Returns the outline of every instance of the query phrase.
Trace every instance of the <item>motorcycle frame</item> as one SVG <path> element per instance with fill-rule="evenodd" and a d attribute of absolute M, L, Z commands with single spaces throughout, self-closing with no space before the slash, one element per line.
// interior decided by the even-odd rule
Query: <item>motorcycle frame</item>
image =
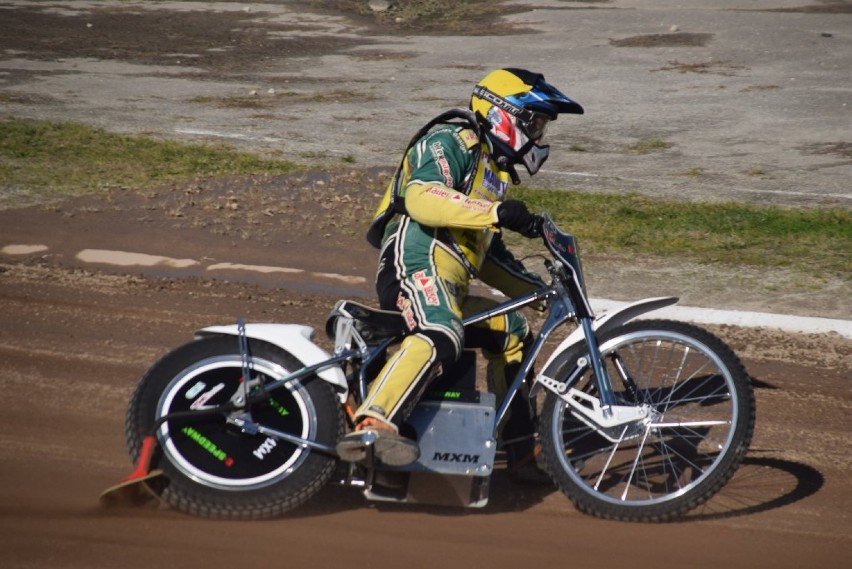
<path fill-rule="evenodd" d="M 554 330 L 571 320 L 577 320 L 588 349 L 589 359 L 594 370 L 604 413 L 614 404 L 609 376 L 598 352 L 594 328 L 594 318 L 574 268 L 557 261 L 553 263 L 548 261 L 546 265 L 553 278 L 551 283 L 520 297 L 507 301 L 462 319 L 465 327 L 512 312 L 535 303 L 544 303 L 547 307 L 547 315 L 531 347 L 527 352 L 516 375 L 496 411 L 492 435 L 496 438 L 498 426 L 507 413 L 512 401 L 521 390 L 544 345 Z M 346 362 L 361 361 L 356 385 L 359 401 L 365 398 L 370 378 L 365 376 L 370 363 L 385 353 L 388 347 L 402 340 L 402 335 L 388 338 L 375 345 L 368 345 L 355 328 L 351 318 L 339 318 L 337 324 L 335 353 L 326 359 L 301 368 L 264 386 L 263 391 L 268 392 L 280 388 L 291 382 L 335 368 Z M 244 415 L 228 417 L 228 421 L 249 433 L 262 433 L 321 451 L 334 454 L 331 448 L 259 425 Z M 246 334 L 246 327 L 237 326 L 237 335 Z M 202 331 L 224 333 L 223 329 L 210 329 Z M 247 397 L 246 401 L 250 403 L 255 399 Z M 339 388 L 339 382 L 335 380 L 334 385 Z"/>
<path fill-rule="evenodd" d="M 586 296 L 582 271 L 573 237 L 567 235 L 569 242 L 558 244 L 545 236 L 544 240 L 554 259 L 545 259 L 545 266 L 551 276 L 551 282 L 529 293 L 464 318 L 462 322 L 465 327 L 538 303 L 546 305 L 547 315 L 530 348 L 525 354 L 518 371 L 496 411 L 492 435 L 496 439 L 498 426 L 506 415 L 511 403 L 521 390 L 552 332 L 570 320 L 576 321 L 578 327 L 561 342 L 543 367 L 544 372 L 533 379 L 530 388 L 531 398 L 541 386 L 551 391 L 576 408 L 579 404 L 570 397 L 569 390 L 587 366 L 591 366 L 598 391 L 598 416 L 591 419 L 602 429 L 635 420 L 636 415 L 622 419 L 614 418 L 613 410 L 618 408 L 609 374 L 599 350 L 597 336 L 642 314 L 678 302 L 676 297 L 651 298 L 636 302 L 597 319 Z M 352 388 L 357 389 L 357 401 L 365 400 L 370 379 L 366 375 L 371 363 L 384 354 L 390 346 L 401 341 L 404 335 L 393 336 L 371 345 L 360 335 L 351 316 L 343 315 L 336 321 L 334 354 L 330 355 L 311 341 L 312 329 L 306 326 L 281 324 L 258 324 L 212 327 L 200 330 L 199 335 L 222 334 L 239 336 L 243 369 L 251 368 L 246 336 L 267 341 L 296 351 L 295 355 L 307 365 L 262 387 L 260 395 L 248 396 L 249 382 L 244 383 L 244 392 L 234 396 L 229 404 L 218 409 L 222 412 L 231 411 L 226 420 L 248 433 L 261 433 L 336 456 L 334 448 L 269 428 L 254 422 L 248 413 L 238 414 L 239 410 L 265 398 L 267 393 L 294 381 L 316 374 L 336 388 L 341 404 L 345 404 Z M 585 356 L 578 359 L 564 381 L 560 382 L 546 376 L 559 353 L 582 344 L 586 346 Z M 359 375 L 352 386 L 343 373 L 341 364 L 360 361 Z M 616 361 L 616 370 L 623 375 L 623 370 Z M 171 416 L 160 417 L 158 425 Z"/>

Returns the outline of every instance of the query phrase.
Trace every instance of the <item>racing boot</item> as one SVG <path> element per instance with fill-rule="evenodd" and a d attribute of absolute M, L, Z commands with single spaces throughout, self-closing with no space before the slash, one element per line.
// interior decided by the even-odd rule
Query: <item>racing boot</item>
<path fill-rule="evenodd" d="M 360 462 L 366 460 L 372 447 L 373 458 L 380 463 L 389 466 L 404 466 L 415 462 L 420 456 L 419 447 L 415 441 L 399 434 L 398 430 L 391 424 L 372 417 L 366 417 L 356 427 L 355 431 L 344 436 L 336 446 L 336 450 L 341 460 L 348 462 Z"/>

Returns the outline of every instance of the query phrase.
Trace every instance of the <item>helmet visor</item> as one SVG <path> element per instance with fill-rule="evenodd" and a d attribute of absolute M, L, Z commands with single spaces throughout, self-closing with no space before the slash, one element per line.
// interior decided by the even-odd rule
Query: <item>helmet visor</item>
<path fill-rule="evenodd" d="M 542 139 L 545 133 L 547 126 L 551 119 L 547 116 L 541 113 L 534 113 L 532 118 L 525 126 L 526 135 L 533 141 L 538 141 Z"/>

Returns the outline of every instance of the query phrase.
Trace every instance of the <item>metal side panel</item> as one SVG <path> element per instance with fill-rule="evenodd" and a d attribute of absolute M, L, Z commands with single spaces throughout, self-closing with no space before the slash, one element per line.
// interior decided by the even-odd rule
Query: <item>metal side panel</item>
<path fill-rule="evenodd" d="M 496 442 L 493 437 L 495 416 L 494 394 L 482 393 L 479 403 L 463 403 L 451 401 L 421 401 L 406 422 L 416 431 L 421 454 L 417 462 L 403 468 L 412 472 L 431 472 L 469 476 L 489 476 L 493 470 L 496 452 Z"/>
<path fill-rule="evenodd" d="M 490 485 L 490 476 L 493 471 L 496 453 L 496 442 L 493 437 L 496 413 L 494 394 L 480 392 L 479 403 L 466 403 L 454 401 L 420 401 L 407 422 L 407 426 L 415 431 L 421 451 L 421 458 L 413 464 L 402 467 L 384 467 L 373 471 L 364 494 L 367 500 L 438 505 L 461 507 L 483 507 L 487 504 Z"/>
<path fill-rule="evenodd" d="M 425 472 L 379 472 L 374 480 L 364 491 L 364 496 L 369 500 L 373 501 L 431 505 L 436 506 L 479 508 L 486 506 L 488 502 L 491 477 L 450 475 Z"/>

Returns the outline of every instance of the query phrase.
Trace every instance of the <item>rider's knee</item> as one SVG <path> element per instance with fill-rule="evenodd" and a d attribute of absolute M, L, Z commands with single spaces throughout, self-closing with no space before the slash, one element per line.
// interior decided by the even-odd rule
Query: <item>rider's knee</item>
<path fill-rule="evenodd" d="M 462 333 L 452 333 L 440 330 L 428 330 L 421 332 L 421 335 L 426 336 L 431 342 L 434 347 L 437 361 L 443 366 L 449 366 L 455 363 L 460 358 L 464 343 L 464 339 Z"/>
<path fill-rule="evenodd" d="M 517 343 L 524 343 L 527 337 L 531 334 L 529 325 L 527 319 L 519 312 L 515 311 L 508 314 L 507 332 Z"/>

